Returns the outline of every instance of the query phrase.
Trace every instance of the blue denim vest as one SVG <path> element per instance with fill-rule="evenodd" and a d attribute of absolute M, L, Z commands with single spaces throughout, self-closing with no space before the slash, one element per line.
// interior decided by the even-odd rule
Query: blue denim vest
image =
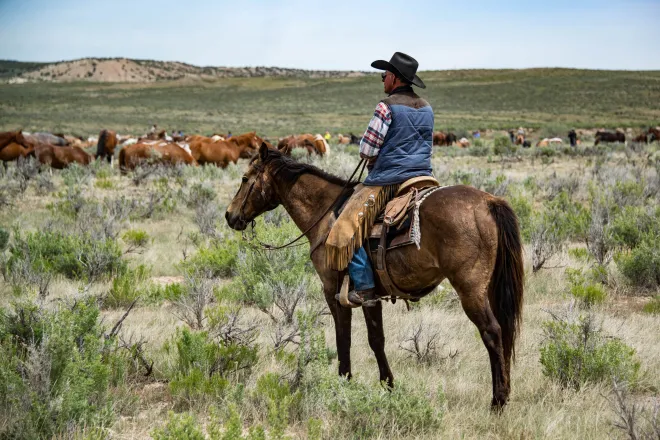
<path fill-rule="evenodd" d="M 432 175 L 431 159 L 432 151 L 432 139 L 434 123 L 434 116 L 432 108 L 426 101 L 415 94 L 410 87 L 391 95 L 382 101 L 390 107 L 392 114 L 392 120 L 383 144 L 374 165 L 364 183 L 368 186 L 380 186 L 398 184 L 414 177 Z"/>

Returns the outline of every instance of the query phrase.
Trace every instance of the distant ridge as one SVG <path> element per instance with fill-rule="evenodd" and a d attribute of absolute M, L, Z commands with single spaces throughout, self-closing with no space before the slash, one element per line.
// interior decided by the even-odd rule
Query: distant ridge
<path fill-rule="evenodd" d="M 179 62 L 128 59 L 128 58 L 85 58 L 76 60 L 47 63 L 30 63 L 11 61 L 0 61 L 0 78 L 11 83 L 34 82 L 70 82 L 75 81 L 143 83 L 189 79 L 208 79 L 238 77 L 242 78 L 259 77 L 322 78 L 338 78 L 362 76 L 367 72 L 349 71 L 331 71 L 294 69 L 274 67 L 201 67 Z"/>

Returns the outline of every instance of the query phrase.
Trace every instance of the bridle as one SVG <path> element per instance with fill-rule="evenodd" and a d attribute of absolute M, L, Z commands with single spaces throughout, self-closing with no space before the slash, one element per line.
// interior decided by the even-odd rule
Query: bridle
<path fill-rule="evenodd" d="M 346 190 L 351 184 L 356 173 L 360 170 L 356 183 L 360 181 L 363 172 L 366 165 L 366 160 L 361 159 L 357 166 L 345 184 L 337 197 L 309 227 L 294 239 L 283 245 L 278 246 L 255 240 L 261 245 L 264 250 L 278 250 L 290 247 L 303 245 L 310 242 L 296 243 L 302 238 L 322 221 L 324 217 L 328 214 L 342 198 Z M 253 190 L 258 179 L 262 185 L 261 195 L 265 202 L 265 193 L 263 189 L 263 177 L 266 167 L 263 163 L 253 165 L 258 171 L 257 175 L 251 184 L 241 204 L 239 211 L 239 220 L 247 224 L 248 222 L 244 216 L 244 208 L 247 203 L 249 197 Z M 274 177 L 287 165 L 283 162 L 279 167 L 272 172 L 271 176 Z M 249 221 L 254 232 L 256 223 L 254 219 Z M 271 207 L 271 209 L 275 208 L 277 205 Z"/>

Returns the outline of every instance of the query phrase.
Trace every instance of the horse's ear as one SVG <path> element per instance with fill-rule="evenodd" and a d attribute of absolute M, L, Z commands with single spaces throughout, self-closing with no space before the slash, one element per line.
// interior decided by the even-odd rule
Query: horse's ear
<path fill-rule="evenodd" d="M 262 142 L 259 151 L 260 158 L 262 162 L 267 158 L 269 154 L 269 150 L 268 145 L 264 142 Z"/>

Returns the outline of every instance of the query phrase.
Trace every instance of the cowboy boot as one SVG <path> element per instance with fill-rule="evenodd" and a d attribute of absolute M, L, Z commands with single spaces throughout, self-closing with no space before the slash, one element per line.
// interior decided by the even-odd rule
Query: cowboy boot
<path fill-rule="evenodd" d="M 376 305 L 378 299 L 375 288 L 371 288 L 366 290 L 360 291 L 353 290 L 348 293 L 348 299 L 350 302 L 359 306 L 360 305 L 363 307 L 372 307 Z"/>
<path fill-rule="evenodd" d="M 377 302 L 378 298 L 375 292 L 375 288 L 356 292 L 353 288 L 348 275 L 346 275 L 343 280 L 340 290 L 340 293 L 336 294 L 335 298 L 343 307 L 352 308 L 356 308 L 361 306 L 366 307 L 373 307 Z"/>

